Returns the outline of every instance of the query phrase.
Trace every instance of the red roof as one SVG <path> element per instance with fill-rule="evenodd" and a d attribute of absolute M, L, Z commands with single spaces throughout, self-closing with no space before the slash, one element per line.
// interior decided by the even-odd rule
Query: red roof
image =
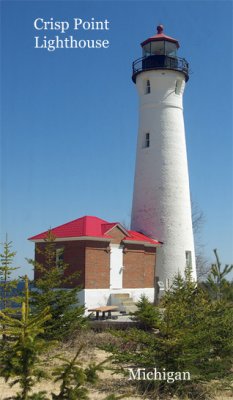
<path fill-rule="evenodd" d="M 147 44 L 148 43 L 155 41 L 161 41 L 163 40 L 175 43 L 177 46 L 178 49 L 179 47 L 179 42 L 175 39 L 164 34 L 163 31 L 163 25 L 159 25 L 157 28 L 157 34 L 147 39 L 141 43 L 141 46 L 143 46 Z"/>
<path fill-rule="evenodd" d="M 77 238 L 88 237 L 104 239 L 111 239 L 111 229 L 118 225 L 119 227 L 125 234 L 124 240 L 135 242 L 135 241 L 139 242 L 148 243 L 155 245 L 160 243 L 158 241 L 150 238 L 138 232 L 130 230 L 127 230 L 120 224 L 118 222 L 110 223 L 104 220 L 94 216 L 85 216 L 80 218 L 59 226 L 52 229 L 51 230 L 55 237 L 60 239 L 71 238 Z M 29 238 L 30 241 L 45 240 L 48 230 L 39 234 Z"/>

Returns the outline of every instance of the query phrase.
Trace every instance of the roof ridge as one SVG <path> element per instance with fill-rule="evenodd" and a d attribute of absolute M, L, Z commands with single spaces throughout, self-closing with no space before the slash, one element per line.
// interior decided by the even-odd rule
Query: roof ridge
<path fill-rule="evenodd" d="M 124 234 L 126 238 L 122 240 L 138 241 L 143 242 L 156 243 L 156 239 L 150 237 L 145 234 L 125 228 L 124 225 L 119 222 L 109 222 L 98 217 L 94 216 L 83 216 L 81 217 L 51 229 L 57 239 L 66 238 L 78 238 L 85 237 L 98 237 L 103 238 L 110 237 L 109 235 L 112 229 L 116 227 L 120 229 Z M 30 237 L 29 240 L 40 240 L 45 238 L 48 230 L 37 235 Z"/>

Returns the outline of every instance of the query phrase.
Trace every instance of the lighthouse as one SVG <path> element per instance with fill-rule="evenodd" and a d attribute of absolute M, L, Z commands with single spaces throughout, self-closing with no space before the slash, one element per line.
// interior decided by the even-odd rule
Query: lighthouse
<path fill-rule="evenodd" d="M 193 233 L 188 169 L 183 111 L 183 95 L 186 83 L 189 78 L 189 66 L 186 60 L 177 56 L 179 42 L 175 39 L 164 34 L 163 25 L 158 25 L 156 34 L 141 43 L 143 57 L 133 62 L 133 72 L 132 79 L 136 86 L 139 98 L 139 119 L 138 136 L 131 223 L 131 228 L 161 242 L 161 246 L 157 248 L 156 261 L 156 279 L 163 283 L 166 289 L 170 286 L 174 277 L 178 272 L 183 276 L 186 266 L 191 266 L 194 280 L 196 277 L 196 271 Z"/>

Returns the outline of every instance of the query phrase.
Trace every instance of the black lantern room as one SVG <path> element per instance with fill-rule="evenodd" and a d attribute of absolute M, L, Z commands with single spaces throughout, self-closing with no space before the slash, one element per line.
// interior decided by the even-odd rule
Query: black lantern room
<path fill-rule="evenodd" d="M 136 76 L 140 73 L 147 70 L 163 69 L 167 69 L 179 71 L 184 73 L 187 82 L 189 78 L 188 71 L 189 66 L 187 61 L 183 58 L 177 57 L 177 51 L 179 47 L 179 42 L 175 39 L 168 36 L 163 33 L 163 26 L 159 25 L 157 28 L 157 34 L 149 38 L 141 43 L 142 51 L 142 58 L 138 59 L 133 62 L 133 72 L 132 79 L 135 84 L 136 82 Z"/>

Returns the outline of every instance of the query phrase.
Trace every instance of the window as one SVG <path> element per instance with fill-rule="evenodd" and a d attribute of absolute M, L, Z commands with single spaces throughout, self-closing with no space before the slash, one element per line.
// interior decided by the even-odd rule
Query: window
<path fill-rule="evenodd" d="M 182 86 L 182 81 L 181 80 L 177 80 L 176 83 L 175 90 L 175 94 L 180 95 Z"/>
<path fill-rule="evenodd" d="M 145 94 L 149 94 L 151 92 L 150 81 L 151 80 L 146 80 L 145 90 Z"/>
<path fill-rule="evenodd" d="M 149 148 L 150 146 L 150 133 L 146 133 L 145 136 L 144 146 L 145 148 Z"/>
<path fill-rule="evenodd" d="M 64 261 L 64 248 L 57 248 L 56 251 L 56 265 L 57 267 L 61 266 Z"/>
<path fill-rule="evenodd" d="M 186 267 L 192 267 L 192 255 L 191 251 L 185 251 L 186 263 Z"/>

